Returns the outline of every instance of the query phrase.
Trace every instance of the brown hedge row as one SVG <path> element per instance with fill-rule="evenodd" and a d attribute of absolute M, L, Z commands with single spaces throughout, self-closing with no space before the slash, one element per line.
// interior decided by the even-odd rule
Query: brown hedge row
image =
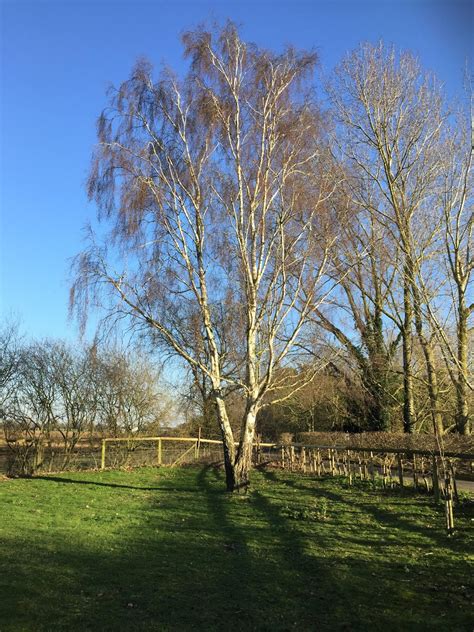
<path fill-rule="evenodd" d="M 307 445 L 318 445 L 323 446 L 380 449 L 399 449 L 433 451 L 439 449 L 435 436 L 426 434 L 401 434 L 378 432 L 351 434 L 340 432 L 303 432 L 294 437 L 295 442 Z M 474 437 L 448 434 L 443 437 L 444 452 L 456 452 L 474 455 Z"/>

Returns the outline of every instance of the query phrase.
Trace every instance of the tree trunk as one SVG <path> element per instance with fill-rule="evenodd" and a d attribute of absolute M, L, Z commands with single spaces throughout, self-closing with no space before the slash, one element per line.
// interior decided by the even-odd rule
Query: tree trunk
<path fill-rule="evenodd" d="M 415 416 L 414 407 L 413 382 L 412 365 L 412 323 L 413 317 L 411 299 L 410 295 L 409 272 L 405 267 L 404 277 L 404 320 L 402 332 L 403 377 L 404 391 L 403 424 L 405 433 L 412 433 L 414 429 Z"/>
<path fill-rule="evenodd" d="M 381 328 L 377 318 L 374 318 L 374 322 L 372 326 L 372 335 L 366 337 L 366 345 L 368 349 L 368 357 L 364 367 L 361 367 L 363 376 L 363 382 L 369 396 L 367 411 L 368 425 L 369 429 L 375 431 L 385 431 L 389 430 L 390 424 L 390 408 L 388 398 L 388 381 L 387 377 L 390 366 L 390 358 L 385 349 Z"/>
<path fill-rule="evenodd" d="M 224 400 L 220 396 L 216 396 L 216 405 L 217 415 L 222 437 L 224 457 L 224 462 L 226 477 L 226 486 L 228 491 L 233 491 L 235 487 L 235 444 L 231 426 L 228 417 Z"/>
<path fill-rule="evenodd" d="M 369 395 L 370 399 L 368 407 L 368 426 L 371 431 L 385 432 L 389 430 L 390 420 L 389 408 L 386 396 L 383 389 L 383 384 L 374 380 L 365 386 L 369 391 Z M 380 380 L 383 380 L 383 376 L 380 376 Z"/>
<path fill-rule="evenodd" d="M 439 411 L 438 398 L 439 400 L 439 391 L 438 382 L 435 365 L 435 361 L 431 341 L 424 335 L 421 308 L 421 300 L 415 283 L 413 283 L 413 293 L 415 320 L 415 325 L 418 339 L 422 348 L 425 360 L 428 386 L 428 392 L 430 403 L 432 421 L 434 434 L 440 438 L 444 432 L 442 416 Z"/>
<path fill-rule="evenodd" d="M 257 411 L 255 406 L 251 405 L 246 412 L 246 416 L 241 435 L 238 452 L 235 463 L 234 474 L 234 490 L 238 491 L 247 489 L 249 485 L 249 475 L 252 464 L 252 456 L 253 442 L 255 434 L 256 418 Z"/>
<path fill-rule="evenodd" d="M 439 437 L 444 434 L 443 420 L 439 408 L 439 393 L 438 380 L 435 368 L 433 351 L 430 343 L 426 339 L 424 344 L 422 344 L 426 362 L 428 383 L 428 389 L 431 408 L 431 412 L 434 434 Z"/>
<path fill-rule="evenodd" d="M 257 407 L 253 404 L 249 405 L 246 412 L 241 434 L 238 451 L 236 452 L 234 438 L 228 417 L 224 400 L 220 397 L 216 397 L 216 403 L 217 413 L 223 441 L 224 462 L 226 477 L 226 487 L 229 492 L 247 490 L 249 483 L 249 477 L 252 464 L 252 452 L 255 433 L 257 411 Z"/>
<path fill-rule="evenodd" d="M 456 424 L 458 432 L 463 435 L 470 435 L 469 410 L 467 389 L 468 367 L 468 327 L 467 329 L 468 310 L 465 306 L 464 296 L 459 291 L 459 309 L 457 356 L 458 364 L 457 370 L 456 393 Z"/>

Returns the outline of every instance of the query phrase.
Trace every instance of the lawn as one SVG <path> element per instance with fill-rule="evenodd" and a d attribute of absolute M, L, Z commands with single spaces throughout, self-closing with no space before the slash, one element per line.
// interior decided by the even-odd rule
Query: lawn
<path fill-rule="evenodd" d="M 456 536 L 449 538 L 444 534 L 443 506 L 435 507 L 430 498 L 407 490 L 397 493 L 372 488 L 369 484 L 350 487 L 342 480 L 319 479 L 270 470 L 253 473 L 251 492 L 245 495 L 228 495 L 224 490 L 223 473 L 213 467 L 65 473 L 49 477 L 0 481 L 0 631 L 78 630 L 316 630 L 471 630 L 473 625 L 472 546 L 472 505 L 466 502 L 458 512 Z"/>

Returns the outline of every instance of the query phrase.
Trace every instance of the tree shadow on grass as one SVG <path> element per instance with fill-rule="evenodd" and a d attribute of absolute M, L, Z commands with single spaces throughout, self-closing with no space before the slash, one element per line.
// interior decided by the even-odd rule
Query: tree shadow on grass
<path fill-rule="evenodd" d="M 429 503 L 429 498 L 410 490 L 395 491 L 373 490 L 363 485 L 361 490 L 357 485 L 350 488 L 351 494 L 350 498 L 342 494 L 329 490 L 325 486 L 331 479 L 319 479 L 320 486 L 316 488 L 315 483 L 318 479 L 306 477 L 300 479 L 289 477 L 284 474 L 278 475 L 273 471 L 262 468 L 261 471 L 264 477 L 274 482 L 278 482 L 291 488 L 302 492 L 310 498 L 323 497 L 333 502 L 347 506 L 343 513 L 364 513 L 371 516 L 378 523 L 388 530 L 398 530 L 411 534 L 416 534 L 424 538 L 424 546 L 431 547 L 433 542 L 440 546 L 446 546 L 448 540 L 442 529 L 428 528 L 417 523 L 420 518 L 419 513 L 405 511 L 403 517 L 397 512 L 385 509 L 379 505 L 376 499 L 377 495 L 388 501 L 397 502 L 401 500 L 413 503 Z M 432 507 L 439 518 L 439 524 L 443 525 L 444 519 L 442 506 Z M 363 499 L 367 496 L 357 492 L 374 492 L 374 502 L 368 502 Z M 361 534 L 361 538 L 367 538 L 366 534 Z M 346 484 L 342 480 L 340 484 Z"/>
<path fill-rule="evenodd" d="M 285 495 L 285 483 L 277 479 L 270 484 L 256 480 L 255 489 L 243 497 L 225 493 L 223 475 L 218 469 L 208 468 L 183 471 L 160 481 L 158 488 L 109 484 L 97 486 L 97 506 L 105 508 L 94 519 L 82 509 L 73 529 L 65 520 L 56 531 L 46 529 L 38 539 L 34 529 L 12 531 L 0 551 L 6 571 L 0 575 L 0 586 L 8 597 L 0 602 L 1 631 L 8 632 L 23 630 L 177 631 L 182 630 L 348 630 L 447 629 L 433 617 L 424 620 L 413 611 L 421 596 L 402 591 L 410 586 L 402 583 L 404 578 L 390 576 L 389 563 L 380 558 L 372 560 L 344 557 L 344 550 L 328 550 L 333 525 L 289 518 L 282 509 Z M 114 522 L 114 500 L 119 508 L 126 496 L 113 486 L 144 492 L 143 498 L 134 496 L 134 504 L 124 506 L 128 520 Z M 387 606 L 387 594 L 403 615 L 404 629 Z M 464 629 L 452 624 L 451 630 Z"/>
<path fill-rule="evenodd" d="M 81 532 L 64 542 L 40 541 L 22 548 L 19 542 L 10 541 L 5 558 L 13 573 L 14 610 L 4 616 L 4 621 L 16 617 L 16 629 L 28 629 L 28 621 L 35 620 L 35 630 L 47 630 L 53 620 L 55 630 L 239 630 L 260 630 L 315 629 L 317 614 L 310 599 L 311 595 L 299 575 L 309 571 L 302 554 L 292 558 L 291 568 L 286 550 L 291 544 L 289 539 L 274 548 L 275 535 L 281 525 L 278 515 L 266 512 L 262 499 L 257 501 L 250 495 L 230 495 L 225 491 L 223 476 L 216 468 L 208 467 L 194 473 L 194 496 L 186 493 L 192 482 L 191 471 L 171 495 L 167 489 L 159 488 L 154 499 L 142 508 L 141 523 L 118 539 L 109 537 L 102 543 L 98 534 L 85 547 Z M 86 533 L 90 522 L 85 517 L 80 526 Z M 116 485 L 141 491 L 151 489 L 146 487 Z M 106 493 L 106 484 L 97 487 L 99 494 Z M 42 482 L 51 481 L 51 477 L 43 477 Z"/>
<path fill-rule="evenodd" d="M 58 476 L 44 475 L 46 476 L 35 475 L 35 476 L 27 480 L 41 480 L 49 482 L 70 484 L 90 486 L 104 487 L 142 491 L 171 492 L 181 492 L 196 493 L 196 486 L 189 486 L 186 488 L 182 486 L 176 486 L 172 480 L 160 478 L 160 484 L 156 486 L 130 485 L 108 482 L 89 480 L 74 479 Z"/>
<path fill-rule="evenodd" d="M 406 592 L 419 592 L 421 600 L 431 593 L 438 594 L 444 584 L 444 594 L 439 596 L 442 603 L 448 605 L 453 597 L 460 598 L 463 606 L 467 606 L 467 600 L 474 598 L 474 586 L 469 586 L 470 569 L 465 557 L 472 545 L 467 535 L 467 526 L 459 528 L 456 538 L 449 539 L 443 531 L 444 518 L 441 507 L 430 506 L 428 498 L 412 493 L 407 494 L 403 491 L 391 499 L 389 491 L 374 490 L 373 499 L 368 500 L 367 495 L 370 489 L 347 488 L 347 494 L 330 491 L 323 487 L 324 480 L 317 481 L 308 477 L 302 481 L 285 475 L 263 470 L 262 474 L 269 480 L 302 491 L 308 499 L 326 497 L 330 502 L 328 513 L 337 512 L 332 520 L 338 520 L 334 527 L 342 550 L 370 550 L 374 559 L 380 558 L 382 567 L 390 568 L 386 576 L 399 576 L 398 584 L 386 592 L 394 599 Z M 350 523 L 347 519 L 352 513 L 359 527 L 350 529 L 339 529 L 342 522 Z M 401 511 L 402 507 L 396 503 L 407 501 L 414 506 L 408 516 Z M 426 517 L 426 509 L 434 512 L 436 524 L 430 524 Z M 333 537 L 327 536 L 325 546 L 334 547 Z M 359 565 L 356 558 L 349 562 L 356 573 Z M 378 581 L 378 590 L 383 593 L 384 579 Z M 326 484 L 335 483 L 326 478 Z M 356 595 L 359 587 L 354 585 Z M 375 570 L 374 577 L 380 574 Z"/>
<path fill-rule="evenodd" d="M 167 488 L 157 486 L 155 487 L 146 487 L 138 485 L 128 485 L 113 483 L 108 483 L 99 481 L 87 480 L 71 479 L 63 477 L 56 477 L 47 475 L 49 476 L 35 476 L 33 480 L 43 480 L 49 482 L 69 484 L 93 486 L 126 489 L 148 491 L 163 491 Z M 189 491 L 194 491 L 190 489 Z"/>

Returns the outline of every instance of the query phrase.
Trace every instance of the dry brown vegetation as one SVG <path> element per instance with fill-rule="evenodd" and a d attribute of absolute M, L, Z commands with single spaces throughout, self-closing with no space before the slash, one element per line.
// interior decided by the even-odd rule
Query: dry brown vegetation
<path fill-rule="evenodd" d="M 409 451 L 416 450 L 431 452 L 437 452 L 441 449 L 435 435 L 426 434 L 386 433 L 382 432 L 360 433 L 324 432 L 303 432 L 296 435 L 295 440 L 301 444 L 337 447 L 345 447 L 381 449 L 396 449 Z M 443 436 L 443 448 L 445 452 L 461 453 L 474 456 L 474 437 L 451 434 Z"/>

